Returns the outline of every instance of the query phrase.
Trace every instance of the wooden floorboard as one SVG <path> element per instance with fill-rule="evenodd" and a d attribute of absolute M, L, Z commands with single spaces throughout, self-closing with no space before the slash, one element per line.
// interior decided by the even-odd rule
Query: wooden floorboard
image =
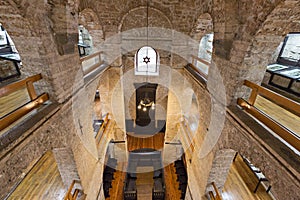
<path fill-rule="evenodd" d="M 158 133 L 153 136 L 143 136 L 139 135 L 138 137 L 133 136 L 135 135 L 127 134 L 127 141 L 128 151 L 132 151 L 137 149 L 148 148 L 154 149 L 157 150 L 162 150 L 164 146 L 164 138 L 165 134 L 163 133 Z"/>
<path fill-rule="evenodd" d="M 42 199 L 45 200 L 62 199 L 67 191 L 67 188 L 65 188 L 60 175 L 57 165 L 52 152 L 47 152 L 42 157 L 33 167 L 25 177 L 23 180 L 12 193 L 7 200 L 18 200 L 23 199 L 38 200 Z"/>
<path fill-rule="evenodd" d="M 258 95 L 255 103 L 255 107 L 256 107 L 262 111 L 267 114 L 275 120 L 282 124 L 284 126 L 291 130 L 299 136 L 300 136 L 300 128 L 299 124 L 300 120 L 300 117 L 273 103 L 265 98 L 262 97 Z"/>
<path fill-rule="evenodd" d="M 270 200 L 274 199 L 269 195 L 271 194 L 267 193 L 265 188 L 261 183 L 256 193 L 253 192 L 258 182 L 258 180 L 255 176 L 254 174 L 244 162 L 240 155 L 238 156 L 234 162 L 232 164 L 226 181 L 222 192 L 222 198 L 225 200 Z"/>

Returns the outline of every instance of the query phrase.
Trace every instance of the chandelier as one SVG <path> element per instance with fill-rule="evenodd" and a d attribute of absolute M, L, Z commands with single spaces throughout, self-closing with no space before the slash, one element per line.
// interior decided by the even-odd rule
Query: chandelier
<path fill-rule="evenodd" d="M 150 101 L 152 100 L 148 97 L 148 93 L 146 91 L 145 96 L 145 97 L 141 99 L 138 106 L 136 107 L 140 110 L 143 110 L 145 113 L 148 109 L 152 108 L 150 109 L 155 110 L 155 105 L 154 101 Z M 147 88 L 147 85 L 146 86 Z"/>
<path fill-rule="evenodd" d="M 147 92 L 146 90 L 145 95 L 140 101 L 137 107 L 139 111 L 140 110 L 141 110 L 145 112 L 149 109 L 150 111 L 150 107 L 153 110 L 155 110 L 155 105 L 154 101 L 149 98 L 148 95 L 148 90 Z M 150 62 L 150 58 L 148 56 L 148 48 L 147 51 L 146 55 L 143 59 L 143 61 L 147 66 L 146 77 L 147 75 L 146 84 L 146 89 L 148 85 L 148 63 Z M 147 20 L 147 48 L 148 46 L 148 29 L 149 23 L 148 19 L 149 13 L 149 3 L 147 0 L 147 12 L 146 10 L 147 17 L 146 22 Z"/>

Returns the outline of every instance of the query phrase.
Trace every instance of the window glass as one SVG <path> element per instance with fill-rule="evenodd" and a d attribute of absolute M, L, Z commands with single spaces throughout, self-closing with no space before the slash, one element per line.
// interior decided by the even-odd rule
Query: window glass
<path fill-rule="evenodd" d="M 296 33 L 294 34 L 288 34 L 285 40 L 285 44 L 283 46 L 282 52 L 280 56 L 282 58 L 286 60 L 294 62 L 298 62 L 300 59 L 300 33 Z"/>
<path fill-rule="evenodd" d="M 152 47 L 146 46 L 138 50 L 135 57 L 135 75 L 159 75 L 159 58 L 157 53 Z"/>
<path fill-rule="evenodd" d="M 199 50 L 198 57 L 208 62 L 211 62 L 212 57 L 213 45 L 213 39 L 214 35 L 212 32 L 211 34 L 207 34 L 204 36 L 202 38 L 199 45 Z"/>
<path fill-rule="evenodd" d="M 93 47 L 93 43 L 91 35 L 90 36 L 89 32 L 84 26 L 80 25 L 78 27 L 79 34 L 78 43 L 78 48 L 80 56 L 84 56 L 89 55 L 92 53 Z"/>

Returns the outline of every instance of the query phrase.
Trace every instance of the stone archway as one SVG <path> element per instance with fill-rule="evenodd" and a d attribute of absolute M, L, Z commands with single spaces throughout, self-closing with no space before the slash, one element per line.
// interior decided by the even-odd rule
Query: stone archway
<path fill-rule="evenodd" d="M 0 12 L 6 14 L 1 16 L 1 22 L 9 34 L 19 52 L 22 61 L 21 74 L 21 78 L 32 76 L 41 73 L 43 78 L 43 79 L 35 83 L 35 88 L 37 93 L 41 93 L 46 92 L 49 94 L 51 99 L 55 99 L 54 95 L 54 91 L 52 74 L 51 70 L 46 61 L 45 57 L 47 54 L 49 49 L 56 49 L 55 44 L 48 41 L 52 41 L 50 34 L 41 37 L 39 33 L 45 31 L 44 27 L 39 29 L 36 28 L 37 22 L 39 20 L 32 21 L 29 15 L 28 16 L 20 4 L 20 7 L 14 6 L 7 2 L 5 6 L 4 5 L 0 7 Z M 44 47 L 48 45 L 48 49 Z M 41 32 L 36 32 L 38 30 Z"/>
<path fill-rule="evenodd" d="M 241 81 L 245 79 L 255 82 L 259 84 L 262 83 L 266 70 L 268 64 L 275 62 L 279 52 L 277 49 L 281 47 L 284 37 L 290 32 L 300 32 L 300 25 L 298 22 L 300 19 L 300 15 L 299 11 L 300 7 L 300 4 L 296 2 L 283 2 L 276 6 L 268 16 L 256 33 L 252 41 L 247 47 L 247 53 L 243 59 L 243 63 L 239 77 Z M 241 97 L 245 91 L 240 88 L 236 93 L 236 97 Z M 286 18 L 281 16 L 286 16 L 286 10 L 289 10 L 289 14 Z"/>
<path fill-rule="evenodd" d="M 145 20 L 147 7 L 143 6 L 132 9 L 128 13 L 124 15 L 118 28 L 119 32 L 122 32 L 135 28 L 147 27 L 147 20 Z M 170 20 L 164 13 L 157 9 L 152 7 L 149 7 L 149 16 L 148 20 L 149 24 L 149 27 L 160 27 L 170 29 L 172 29 L 172 24 Z"/>
<path fill-rule="evenodd" d="M 210 14 L 208 13 L 204 13 L 199 16 L 193 29 L 192 28 L 191 37 L 200 43 L 201 38 L 206 34 L 211 33 L 213 33 L 213 20 Z"/>
<path fill-rule="evenodd" d="M 99 19 L 97 15 L 92 9 L 88 8 L 85 9 L 79 12 L 79 16 L 78 23 L 79 25 L 83 25 L 89 32 L 89 33 L 93 39 L 94 51 L 96 51 L 104 40 L 105 39 L 102 25 L 100 23 Z"/>

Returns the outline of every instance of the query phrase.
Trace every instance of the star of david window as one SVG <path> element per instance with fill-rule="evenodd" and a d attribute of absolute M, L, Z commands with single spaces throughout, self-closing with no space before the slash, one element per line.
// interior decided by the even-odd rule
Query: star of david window
<path fill-rule="evenodd" d="M 158 76 L 159 74 L 159 58 L 158 54 L 154 48 L 148 46 L 144 46 L 138 50 L 135 56 L 135 75 L 149 75 Z"/>

